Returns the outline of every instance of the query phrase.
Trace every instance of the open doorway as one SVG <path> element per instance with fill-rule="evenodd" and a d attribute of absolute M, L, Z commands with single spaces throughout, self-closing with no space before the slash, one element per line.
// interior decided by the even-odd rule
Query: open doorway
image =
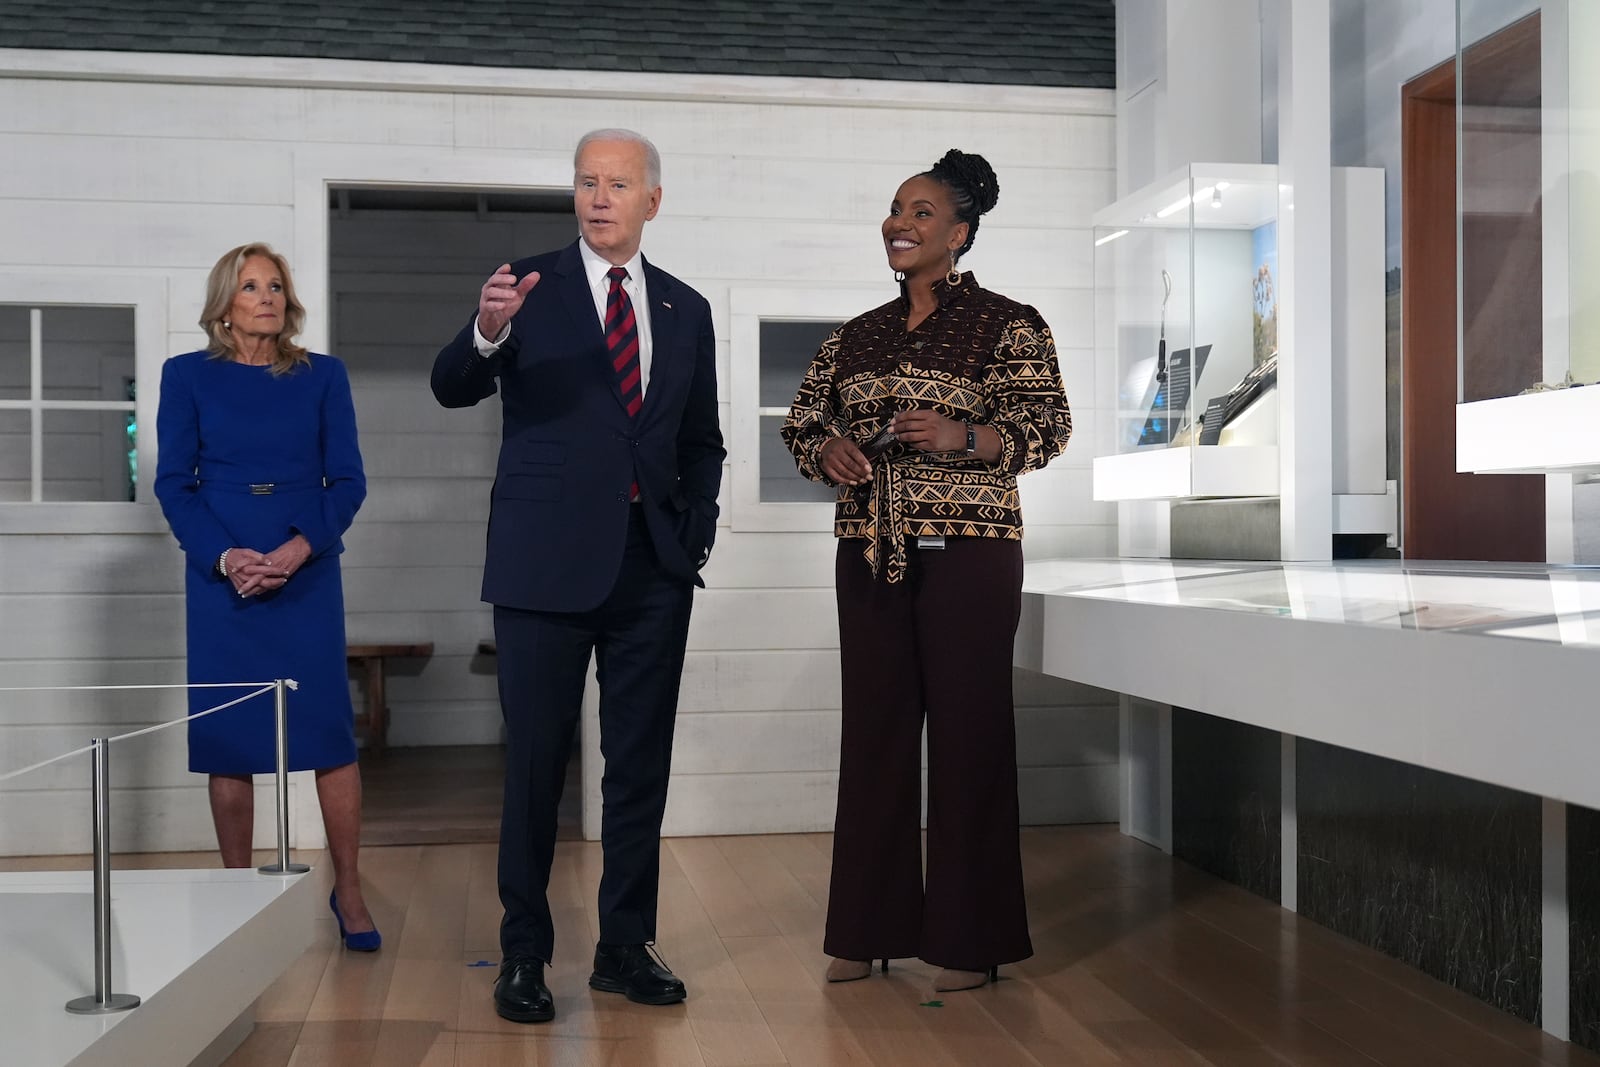
<path fill-rule="evenodd" d="M 1402 230 L 1403 406 L 1402 549 L 1408 559 L 1545 561 L 1545 478 L 1541 475 L 1474 475 L 1455 472 L 1456 403 L 1517 391 L 1506 383 L 1540 378 L 1542 319 L 1540 302 L 1525 295 L 1540 292 L 1538 218 L 1472 203 L 1458 222 L 1457 161 L 1471 173 L 1497 172 L 1500 192 L 1527 183 L 1536 203 L 1539 183 L 1539 126 L 1509 121 L 1517 116 L 1539 115 L 1539 17 L 1536 13 L 1467 48 L 1461 78 L 1453 59 L 1402 85 Z M 1462 381 L 1458 368 L 1458 233 L 1468 253 L 1462 261 L 1461 300 L 1473 313 L 1467 344 L 1518 356 L 1467 360 L 1468 376 Z M 1516 251 L 1516 277 L 1507 276 L 1511 255 L 1484 255 L 1487 248 Z M 1464 136 L 1458 145 L 1457 106 L 1470 108 Z M 1502 299 L 1512 284 L 1524 298 Z M 1488 380 L 1484 368 L 1506 380 Z"/>
<path fill-rule="evenodd" d="M 339 186 L 329 190 L 330 349 L 348 366 L 368 480 L 368 495 L 343 557 L 349 642 L 432 644 L 432 655 L 387 660 L 387 730 L 382 752 L 364 746 L 361 761 L 365 788 L 363 844 L 376 845 L 494 841 L 498 839 L 504 762 L 490 609 L 479 601 L 489 497 L 500 439 L 501 411 L 495 397 L 467 410 L 443 410 L 433 398 L 428 382 L 435 354 L 472 316 L 483 281 L 499 264 L 566 244 L 577 234 L 570 189 L 536 190 Z M 559 817 L 558 837 L 581 837 L 579 757 L 576 738 Z"/>

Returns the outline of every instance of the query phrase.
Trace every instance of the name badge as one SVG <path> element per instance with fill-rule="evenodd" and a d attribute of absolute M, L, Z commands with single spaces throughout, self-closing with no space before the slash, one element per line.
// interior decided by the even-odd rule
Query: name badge
<path fill-rule="evenodd" d="M 944 536 L 917 536 L 917 548 L 922 549 L 944 550 L 945 546 L 945 540 Z"/>

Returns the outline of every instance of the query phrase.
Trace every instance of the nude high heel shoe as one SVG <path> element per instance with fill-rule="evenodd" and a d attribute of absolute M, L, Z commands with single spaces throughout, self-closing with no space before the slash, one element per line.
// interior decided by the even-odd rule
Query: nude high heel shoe
<path fill-rule="evenodd" d="M 977 988 L 998 980 L 998 966 L 994 966 L 985 971 L 972 971 L 949 968 L 942 969 L 934 979 L 933 987 L 936 992 L 958 991 Z"/>
<path fill-rule="evenodd" d="M 854 981 L 866 978 L 872 973 L 873 961 L 860 961 L 838 958 L 833 958 L 826 971 L 826 980 L 831 983 Z M 888 959 L 881 959 L 881 966 L 884 973 L 888 971 Z"/>

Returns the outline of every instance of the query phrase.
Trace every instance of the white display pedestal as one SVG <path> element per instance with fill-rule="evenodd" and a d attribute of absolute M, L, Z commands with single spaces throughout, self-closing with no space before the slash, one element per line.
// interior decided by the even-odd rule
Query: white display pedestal
<path fill-rule="evenodd" d="M 1545 797 L 1542 984 L 1545 1030 L 1566 1039 L 1568 986 L 1565 803 L 1600 809 L 1600 777 L 1593 772 L 1593 753 L 1600 748 L 1600 719 L 1593 714 L 1595 678 L 1600 677 L 1600 569 L 1538 564 L 1439 563 L 1368 560 L 1344 563 L 1188 562 L 1129 559 L 1065 559 L 1028 562 L 1014 662 L 1022 668 L 1122 693 L 1122 822 L 1126 832 L 1170 850 L 1172 764 L 1170 707 L 1183 708 L 1277 732 L 1282 739 L 1281 902 L 1296 908 L 1295 738 L 1305 738 Z"/>
<path fill-rule="evenodd" d="M 1095 457 L 1093 463 L 1094 500 L 1101 501 L 1277 496 L 1279 487 L 1279 451 L 1276 445 L 1250 446 L 1184 446 Z"/>
<path fill-rule="evenodd" d="M 1456 441 L 1457 471 L 1464 473 L 1582 473 L 1600 471 L 1600 386 L 1588 386 L 1464 403 L 1456 406 Z"/>
<path fill-rule="evenodd" d="M 115 871 L 112 876 L 113 991 L 142 997 L 140 1007 L 109 1015 L 73 1015 L 63 1008 L 68 1000 L 95 992 L 91 871 L 0 873 L 0 1063 L 12 1067 L 178 1067 L 219 1064 L 249 1035 L 253 1002 L 311 945 L 322 899 L 317 875 L 265 876 L 251 870 Z"/>

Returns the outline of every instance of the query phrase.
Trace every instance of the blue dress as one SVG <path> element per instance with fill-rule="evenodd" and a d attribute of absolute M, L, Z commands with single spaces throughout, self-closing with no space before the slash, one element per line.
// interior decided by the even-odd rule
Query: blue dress
<path fill-rule="evenodd" d="M 318 353 L 288 375 L 273 376 L 268 368 L 219 359 L 202 350 L 173 357 L 163 365 L 157 425 L 159 453 L 154 491 L 185 556 L 189 682 L 263 682 L 292 677 L 300 686 L 288 694 L 290 770 L 338 767 L 357 758 L 346 666 L 343 599 L 338 557 L 342 538 L 366 494 L 348 377 L 341 361 Z M 270 693 L 189 723 L 189 767 L 194 772 L 237 775 L 274 771 L 273 701 Z M 233 546 L 271 552 L 297 533 L 307 537 L 313 556 L 277 591 L 242 599 L 215 567 L 222 552 Z M 245 694 L 242 689 L 190 689 L 191 714 Z"/>

